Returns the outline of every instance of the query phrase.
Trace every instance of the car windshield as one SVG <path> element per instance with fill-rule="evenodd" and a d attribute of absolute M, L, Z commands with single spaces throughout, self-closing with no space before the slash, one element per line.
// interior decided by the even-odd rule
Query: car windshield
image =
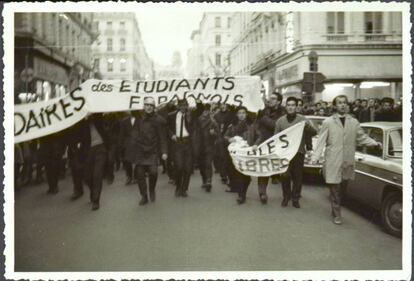
<path fill-rule="evenodd" d="M 317 129 L 318 132 L 318 134 L 322 126 L 322 122 L 326 119 L 322 119 L 322 118 L 320 119 L 309 119 L 310 123 L 311 122 L 315 129 Z"/>
<path fill-rule="evenodd" d="M 392 157 L 402 158 L 402 129 L 396 129 L 398 130 L 394 130 L 390 131 L 389 136 L 388 155 Z"/>

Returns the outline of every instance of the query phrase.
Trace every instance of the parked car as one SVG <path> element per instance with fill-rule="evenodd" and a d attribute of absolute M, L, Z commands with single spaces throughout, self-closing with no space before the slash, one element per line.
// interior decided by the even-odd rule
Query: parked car
<path fill-rule="evenodd" d="M 382 143 L 382 149 L 375 147 L 357 147 L 355 157 L 355 180 L 349 182 L 348 187 L 344 195 L 347 198 L 354 200 L 379 212 L 381 217 L 382 225 L 387 232 L 395 236 L 401 236 L 402 230 L 402 122 L 370 122 L 360 124 L 364 131 L 372 138 Z M 308 151 L 305 157 L 305 172 L 316 174 L 320 174 L 323 162 L 323 153 L 321 159 L 314 165 L 310 164 L 310 156 L 313 151 Z M 315 126 L 318 130 L 326 117 L 314 116 L 306 116 Z M 313 138 L 313 148 L 315 147 L 318 135 Z"/>
<path fill-rule="evenodd" d="M 312 150 L 308 150 L 305 155 L 304 163 L 305 173 L 313 174 L 317 174 L 320 175 L 320 173 L 324 159 L 323 153 L 316 163 L 311 163 L 310 159 L 311 161 Z M 318 134 L 312 138 L 312 147 L 313 149 L 316 145 L 320 129 L 321 129 L 322 123 L 327 117 L 321 116 L 316 116 L 309 115 L 305 116 L 307 120 L 309 120 L 318 132 Z"/>
<path fill-rule="evenodd" d="M 402 122 L 370 122 L 361 124 L 361 126 L 370 137 L 382 143 L 382 149 L 378 147 L 357 147 L 355 170 L 356 171 L 355 180 L 350 181 L 345 196 L 351 198 L 380 212 L 383 227 L 389 233 L 395 236 L 401 236 L 402 230 L 402 197 L 403 193 L 402 182 Z"/>

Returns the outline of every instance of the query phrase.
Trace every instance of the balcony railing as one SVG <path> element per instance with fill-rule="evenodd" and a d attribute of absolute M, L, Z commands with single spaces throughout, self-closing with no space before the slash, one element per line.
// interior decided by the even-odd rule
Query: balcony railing
<path fill-rule="evenodd" d="M 327 34 L 326 36 L 326 40 L 329 42 L 333 43 L 340 42 L 347 42 L 349 38 L 348 39 L 349 35 L 345 34 Z"/>
<path fill-rule="evenodd" d="M 387 37 L 387 35 L 385 34 L 366 34 L 364 35 L 365 41 L 373 42 L 372 41 L 378 42 L 379 41 L 386 41 Z"/>
<path fill-rule="evenodd" d="M 361 34 L 328 34 L 322 35 L 326 38 L 326 42 L 332 44 L 355 43 L 360 43 L 364 42 L 368 43 L 375 42 L 401 42 L 402 38 L 401 34 L 393 33 L 378 33 L 374 34 L 370 33 L 365 33 Z"/>

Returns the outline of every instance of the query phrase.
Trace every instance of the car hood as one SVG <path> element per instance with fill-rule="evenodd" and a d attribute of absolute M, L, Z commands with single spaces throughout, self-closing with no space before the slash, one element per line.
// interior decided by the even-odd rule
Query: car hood
<path fill-rule="evenodd" d="M 396 173 L 402 174 L 402 159 L 396 158 L 388 158 L 387 161 L 388 162 L 387 169 Z"/>

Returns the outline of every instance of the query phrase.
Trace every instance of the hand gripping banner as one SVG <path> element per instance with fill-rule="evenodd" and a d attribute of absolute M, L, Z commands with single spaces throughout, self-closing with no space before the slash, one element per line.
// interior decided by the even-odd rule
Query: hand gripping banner
<path fill-rule="evenodd" d="M 305 124 L 305 122 L 303 121 L 273 136 L 258 146 L 258 148 L 254 151 L 251 146 L 250 148 L 246 141 L 239 137 L 236 137 L 236 141 L 230 144 L 228 147 L 234 166 L 241 173 L 250 176 L 260 177 L 269 176 L 286 172 L 290 161 L 296 154 L 300 145 Z"/>
<path fill-rule="evenodd" d="M 244 76 L 230 77 L 207 77 L 192 79 L 181 79 L 146 81 L 106 80 L 99 80 L 91 79 L 86 81 L 70 93 L 62 97 L 46 101 L 15 106 L 14 121 L 14 129 L 15 143 L 26 141 L 48 135 L 65 129 L 80 121 L 89 113 L 126 111 L 143 109 L 144 98 L 150 96 L 154 98 L 157 105 L 184 98 L 191 104 L 195 104 L 196 99 L 206 103 L 218 102 L 238 106 L 243 105 L 250 111 L 255 112 L 263 108 L 264 104 L 260 95 L 261 85 L 260 77 L 254 76 Z"/>

